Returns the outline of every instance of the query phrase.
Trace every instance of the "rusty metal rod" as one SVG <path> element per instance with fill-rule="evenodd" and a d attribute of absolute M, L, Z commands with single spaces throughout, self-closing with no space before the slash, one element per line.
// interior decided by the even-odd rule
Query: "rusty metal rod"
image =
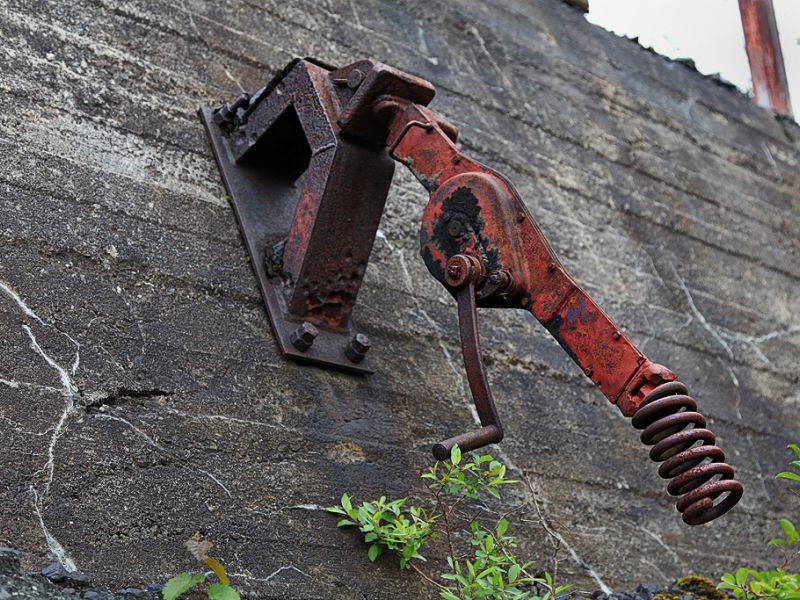
<path fill-rule="evenodd" d="M 739 4 L 747 52 L 752 78 L 755 103 L 782 115 L 793 117 L 787 79 L 773 4 L 772 0 L 739 0 Z"/>

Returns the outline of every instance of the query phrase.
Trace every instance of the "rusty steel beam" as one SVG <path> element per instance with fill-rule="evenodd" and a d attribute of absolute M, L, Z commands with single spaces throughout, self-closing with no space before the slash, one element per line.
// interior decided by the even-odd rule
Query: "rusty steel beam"
<path fill-rule="evenodd" d="M 748 58 L 752 77 L 755 103 L 762 107 L 768 108 L 781 115 L 792 116 L 790 97 L 773 4 L 772 0 L 739 0 L 740 11 L 743 27 Z"/>

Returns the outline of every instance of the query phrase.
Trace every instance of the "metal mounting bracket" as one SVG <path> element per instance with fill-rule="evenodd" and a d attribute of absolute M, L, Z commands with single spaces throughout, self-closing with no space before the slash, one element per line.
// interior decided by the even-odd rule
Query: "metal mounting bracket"
<path fill-rule="evenodd" d="M 465 155 L 456 143 L 457 127 L 426 107 L 435 93 L 430 83 L 377 62 L 362 61 L 337 70 L 307 59 L 293 61 L 255 96 L 243 95 L 231 104 L 200 112 L 245 240 L 280 349 L 287 357 L 351 371 L 370 372 L 365 356 L 370 341 L 354 327 L 352 313 L 387 196 L 395 161 L 406 166 L 430 194 L 420 228 L 420 253 L 430 273 L 457 299 L 462 350 L 467 377 L 481 426 L 433 446 L 435 458 L 446 459 L 455 443 L 465 452 L 502 441 L 504 433 L 481 356 L 477 317 L 477 307 L 523 310 L 535 317 L 554 337 L 585 374 L 638 430 L 665 480 L 685 523 L 703 524 L 729 511 L 742 497 L 743 489 L 688 390 L 671 370 L 650 361 L 567 272 L 511 182 L 498 172 Z"/>
<path fill-rule="evenodd" d="M 373 61 L 363 61 L 335 70 L 311 59 L 294 60 L 265 87 L 252 96 L 245 94 L 229 105 L 199 110 L 252 263 L 280 351 L 290 358 L 354 372 L 373 372 L 365 356 L 371 342 L 357 330 L 351 314 L 361 285 L 393 175 L 395 162 L 387 155 L 384 140 L 387 132 L 373 126 L 362 132 L 357 127 L 370 117 L 359 113 L 378 95 L 389 92 L 426 104 L 434 95 L 429 83 Z M 341 135 L 346 127 L 350 135 Z"/>

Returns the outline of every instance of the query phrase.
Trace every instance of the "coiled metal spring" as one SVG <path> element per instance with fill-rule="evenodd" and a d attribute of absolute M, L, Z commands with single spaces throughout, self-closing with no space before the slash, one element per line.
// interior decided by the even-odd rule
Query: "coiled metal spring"
<path fill-rule="evenodd" d="M 736 505 L 743 493 L 743 486 L 734 478 L 734 469 L 726 463 L 724 451 L 715 445 L 715 434 L 706 428 L 706 419 L 697 410 L 697 402 L 687 394 L 688 390 L 684 384 L 674 381 L 659 385 L 647 395 L 632 419 L 632 425 L 637 429 L 643 430 L 640 437 L 644 444 L 653 446 L 649 454 L 652 461 L 661 462 L 658 473 L 662 478 L 671 479 L 666 489 L 670 495 L 679 496 L 676 505 L 684 521 L 691 526 L 708 522 L 722 515 Z M 724 497 L 715 504 L 716 499 L 726 493 Z"/>

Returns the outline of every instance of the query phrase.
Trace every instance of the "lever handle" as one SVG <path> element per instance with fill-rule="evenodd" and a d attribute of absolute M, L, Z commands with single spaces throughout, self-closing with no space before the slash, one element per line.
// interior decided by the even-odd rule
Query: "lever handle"
<path fill-rule="evenodd" d="M 477 314 L 476 283 L 484 277 L 484 271 L 481 259 L 474 256 L 460 254 L 452 257 L 448 262 L 445 276 L 447 285 L 454 290 L 457 302 L 460 337 L 463 357 L 469 385 L 481 424 L 480 428 L 456 436 L 434 445 L 433 454 L 439 460 L 447 459 L 453 446 L 457 444 L 461 450 L 467 451 L 502 441 L 504 433 L 488 382 L 481 354 Z"/>
<path fill-rule="evenodd" d="M 481 360 L 477 328 L 476 307 L 523 308 L 545 327 L 596 386 L 642 432 L 641 441 L 651 446 L 650 457 L 661 464 L 659 476 L 671 480 L 666 491 L 677 498 L 676 505 L 685 523 L 696 526 L 721 516 L 739 502 L 743 491 L 716 440 L 686 389 L 671 370 L 650 361 L 623 333 L 563 267 L 513 185 L 500 173 L 463 155 L 427 108 L 411 105 L 395 116 L 387 142 L 391 157 L 405 164 L 430 193 L 420 232 L 421 254 L 431 274 L 457 296 L 462 344 L 469 382 L 482 427 L 437 445 L 433 450 L 437 458 L 445 458 L 454 443 L 469 449 L 501 440 L 503 434 Z M 484 269 L 492 273 L 486 279 Z"/>

